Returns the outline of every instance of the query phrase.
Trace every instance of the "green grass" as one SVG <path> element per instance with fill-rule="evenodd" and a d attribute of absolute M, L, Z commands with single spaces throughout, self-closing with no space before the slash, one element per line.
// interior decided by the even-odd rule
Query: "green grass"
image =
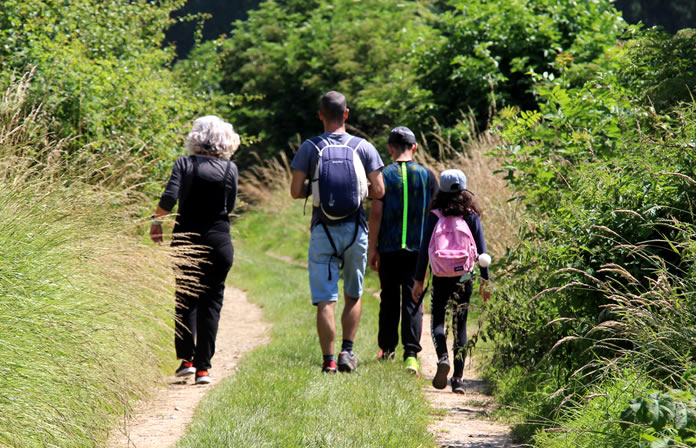
<path fill-rule="evenodd" d="M 306 268 L 266 255 L 267 251 L 305 262 L 308 241 L 308 217 L 302 217 L 302 204 L 298 201 L 284 207 L 274 207 L 273 213 L 254 210 L 234 224 L 235 262 L 229 283 L 248 292 L 250 300 L 263 308 L 264 318 L 272 323 L 272 342 L 244 357 L 236 374 L 211 391 L 201 403 L 189 432 L 179 443 L 179 447 L 225 446 L 248 447 L 429 447 L 435 444 L 427 429 L 430 409 L 421 389 L 421 382 L 404 372 L 399 363 L 378 363 L 376 338 L 378 303 L 376 298 L 367 294 L 363 298 L 363 312 L 355 347 L 360 360 L 358 370 L 351 374 L 325 375 L 320 372 L 321 356 L 315 325 L 315 308 L 311 305 Z M 369 288 L 378 289 L 376 276 L 369 274 L 366 282 Z M 341 334 L 339 328 L 336 350 L 340 349 Z M 337 317 L 342 309 L 342 300 L 338 300 Z"/>

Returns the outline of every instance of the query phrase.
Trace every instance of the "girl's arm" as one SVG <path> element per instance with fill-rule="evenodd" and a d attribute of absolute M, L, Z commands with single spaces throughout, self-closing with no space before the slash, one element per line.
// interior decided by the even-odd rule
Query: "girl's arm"
<path fill-rule="evenodd" d="M 487 253 L 486 244 L 482 227 L 479 216 L 474 211 L 467 216 L 466 215 L 465 220 L 468 224 L 474 238 L 478 254 Z M 487 280 L 489 279 L 489 268 L 479 266 L 481 278 Z"/>
<path fill-rule="evenodd" d="M 475 213 L 472 213 L 465 218 L 474 238 L 477 248 L 477 252 L 480 254 L 487 253 L 486 245 L 482 227 L 479 216 Z M 484 303 L 488 301 L 490 297 L 490 291 L 488 291 L 486 283 L 488 282 L 490 276 L 488 267 L 483 267 L 479 266 L 481 277 L 479 292 L 479 294 L 483 299 Z"/>

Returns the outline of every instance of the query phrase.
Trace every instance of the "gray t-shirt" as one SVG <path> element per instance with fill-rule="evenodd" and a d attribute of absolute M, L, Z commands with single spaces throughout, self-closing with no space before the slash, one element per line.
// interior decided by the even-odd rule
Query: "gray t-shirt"
<path fill-rule="evenodd" d="M 332 143 L 339 144 L 347 144 L 350 139 L 356 139 L 361 142 L 357 148 L 357 153 L 364 167 L 366 175 L 382 169 L 384 165 L 379 154 L 376 149 L 372 144 L 365 140 L 347 133 L 324 133 L 320 137 Z M 294 157 L 291 164 L 291 168 L 304 172 L 310 180 L 313 175 L 318 159 L 318 153 L 313 144 L 306 140 L 300 147 Z M 320 207 L 313 207 L 311 226 L 313 228 L 322 219 L 322 213 Z M 362 225 L 367 227 L 364 210 L 362 206 L 360 208 L 360 216 Z M 347 221 L 355 218 L 352 216 L 341 221 Z M 356 147 L 357 141 L 354 141 L 352 146 Z"/>

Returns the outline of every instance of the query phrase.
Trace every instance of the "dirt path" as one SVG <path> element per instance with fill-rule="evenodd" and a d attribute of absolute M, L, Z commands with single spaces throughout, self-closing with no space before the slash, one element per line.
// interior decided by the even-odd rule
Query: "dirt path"
<path fill-rule="evenodd" d="M 445 416 L 435 415 L 429 429 L 434 435 L 440 447 L 447 448 L 512 448 L 521 446 L 512 443 L 509 427 L 490 420 L 489 415 L 495 404 L 492 397 L 483 393 L 484 384 L 467 361 L 463 376 L 466 387 L 466 394 L 453 394 L 449 385 L 444 390 L 437 390 L 429 384 L 425 389 L 426 396 L 433 407 L 445 411 Z M 423 334 L 421 340 L 423 350 L 420 354 L 421 372 L 424 378 L 431 380 L 435 374 L 437 358 L 430 334 L 430 315 L 426 314 L 423 320 Z M 451 353 L 452 341 L 450 336 L 447 343 Z"/>
<path fill-rule="evenodd" d="M 242 291 L 228 286 L 225 290 L 225 296 L 216 343 L 216 351 L 213 361 L 213 367 L 210 371 L 213 381 L 211 385 L 195 386 L 191 377 L 182 383 L 180 379 L 173 376 L 167 378 L 167 385 L 157 389 L 153 399 L 137 407 L 132 418 L 122 424 L 119 431 L 115 431 L 107 444 L 107 448 L 165 448 L 174 447 L 178 439 L 182 437 L 192 419 L 194 411 L 204 394 L 224 378 L 234 373 L 238 361 L 244 353 L 268 342 L 269 325 L 263 321 L 261 309 L 247 301 L 246 294 Z"/>

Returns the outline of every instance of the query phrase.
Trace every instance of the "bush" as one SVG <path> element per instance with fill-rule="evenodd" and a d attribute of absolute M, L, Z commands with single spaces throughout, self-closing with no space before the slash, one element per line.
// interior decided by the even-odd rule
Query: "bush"
<path fill-rule="evenodd" d="M 692 296 L 692 229 L 685 224 L 693 221 L 693 198 L 696 193 L 696 161 L 693 156 L 696 111 L 691 104 L 682 104 L 674 100 L 665 102 L 659 114 L 644 95 L 648 87 L 643 78 L 634 75 L 659 60 L 670 61 L 670 68 L 688 67 L 688 53 L 672 52 L 673 46 L 652 47 L 653 53 L 635 50 L 646 45 L 632 41 L 607 53 L 606 62 L 611 69 L 597 74 L 597 78 L 581 87 L 571 87 L 567 79 L 540 78 L 536 90 L 541 100 L 538 111 L 503 110 L 498 127 L 506 143 L 499 148 L 498 155 L 503 158 L 508 179 L 525 205 L 525 226 L 520 245 L 500 264 L 506 266 L 505 280 L 489 310 L 488 336 L 498 341 L 497 367 L 520 366 L 541 391 L 551 384 L 558 384 L 566 398 L 559 405 L 560 410 L 576 407 L 583 397 L 604 392 L 597 384 L 615 369 L 634 369 L 663 390 L 683 386 L 679 379 L 692 361 L 693 341 L 689 338 L 696 325 Z M 540 405 L 528 412 L 553 419 L 548 407 Z"/>

